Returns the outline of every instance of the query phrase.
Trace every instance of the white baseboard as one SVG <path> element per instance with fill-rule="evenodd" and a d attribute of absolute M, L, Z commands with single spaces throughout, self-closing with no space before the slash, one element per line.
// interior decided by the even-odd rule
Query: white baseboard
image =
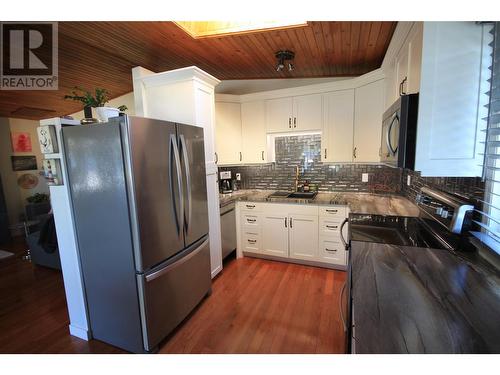
<path fill-rule="evenodd" d="M 74 326 L 70 324 L 69 326 L 69 330 L 71 335 L 77 337 L 86 341 L 88 341 L 92 338 L 91 337 L 90 331 L 87 330 L 79 327 Z"/>

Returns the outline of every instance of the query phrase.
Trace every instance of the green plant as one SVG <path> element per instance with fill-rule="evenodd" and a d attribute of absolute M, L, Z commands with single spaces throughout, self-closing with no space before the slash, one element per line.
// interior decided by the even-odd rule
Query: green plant
<path fill-rule="evenodd" d="M 109 93 L 106 89 L 102 88 L 95 88 L 95 92 L 93 95 L 91 92 L 80 87 L 75 87 L 71 93 L 71 95 L 65 95 L 63 99 L 77 101 L 83 103 L 84 107 L 103 107 L 109 100 Z M 122 112 L 129 109 L 124 105 L 117 108 Z"/>
<path fill-rule="evenodd" d="M 31 203 L 38 203 L 49 202 L 50 198 L 48 194 L 42 193 L 37 193 L 25 199 L 28 201 L 26 202 Z"/>

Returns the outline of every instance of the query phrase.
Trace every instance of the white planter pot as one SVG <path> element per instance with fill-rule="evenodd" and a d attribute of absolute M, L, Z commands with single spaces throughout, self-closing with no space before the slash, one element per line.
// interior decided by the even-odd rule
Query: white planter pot
<path fill-rule="evenodd" d="M 94 108 L 96 115 L 97 119 L 101 122 L 107 122 L 110 118 L 119 116 L 120 111 L 116 108 L 110 107 L 97 107 L 95 108 Z"/>

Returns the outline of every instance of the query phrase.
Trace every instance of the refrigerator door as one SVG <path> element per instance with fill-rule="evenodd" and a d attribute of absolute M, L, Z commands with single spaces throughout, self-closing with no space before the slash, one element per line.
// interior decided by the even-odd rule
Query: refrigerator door
<path fill-rule="evenodd" d="M 138 272 L 143 272 L 148 270 L 176 254 L 184 248 L 183 220 L 182 215 L 184 203 L 182 189 L 181 163 L 176 133 L 176 127 L 174 123 L 157 120 L 135 117 L 128 117 L 127 128 L 129 146 L 125 148 L 130 150 L 129 161 L 129 181 L 133 189 L 132 210 L 134 219 L 133 226 L 137 239 L 135 243 L 136 253 L 136 268 Z"/>
<path fill-rule="evenodd" d="M 181 323 L 210 290 L 211 286 L 209 241 L 207 235 L 174 258 L 173 262 L 169 262 L 164 266 L 153 270 L 147 274 L 137 275 L 140 295 L 142 313 L 145 318 L 143 322 L 144 344 L 146 350 L 151 351 L 180 323 Z"/>
<path fill-rule="evenodd" d="M 127 195 L 120 124 L 117 120 L 102 125 L 74 126 L 63 128 L 62 132 L 64 153 L 66 161 L 68 175 L 67 184 L 70 190 L 72 210 L 76 229 L 79 252 L 91 329 L 93 337 L 132 352 L 143 352 L 140 306 L 137 296 L 137 286 L 132 238 L 130 231 L 131 225 Z"/>
<path fill-rule="evenodd" d="M 208 213 L 205 164 L 204 147 L 203 128 L 181 124 L 177 124 L 177 129 L 183 173 L 184 207 L 184 222 L 185 244 L 188 246 L 208 233 L 209 229 L 208 220 Z"/>

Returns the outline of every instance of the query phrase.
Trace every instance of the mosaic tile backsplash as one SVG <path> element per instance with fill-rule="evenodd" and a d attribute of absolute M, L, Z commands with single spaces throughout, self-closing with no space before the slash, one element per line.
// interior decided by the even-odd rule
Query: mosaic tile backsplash
<path fill-rule="evenodd" d="M 363 164 L 322 164 L 321 159 L 321 134 L 310 135 L 292 136 L 276 138 L 275 143 L 276 162 L 262 165 L 246 165 L 234 167 L 220 167 L 220 170 L 231 170 L 234 177 L 237 172 L 242 174 L 242 180 L 239 185 L 239 189 L 251 189 L 294 190 L 295 166 L 299 165 L 300 181 L 308 180 L 312 184 L 316 184 L 319 191 L 370 192 L 377 193 L 400 193 L 401 187 L 402 170 L 381 165 Z M 362 173 L 369 173 L 369 182 L 362 182 Z"/>
<path fill-rule="evenodd" d="M 423 185 L 453 193 L 457 193 L 468 197 L 482 199 L 484 195 L 484 182 L 479 178 L 440 177 L 421 177 L 419 172 L 371 164 L 322 164 L 321 159 L 321 135 L 312 135 L 292 136 L 276 138 L 275 142 L 276 162 L 262 165 L 247 165 L 232 167 L 220 167 L 220 170 L 231 170 L 234 178 L 237 172 L 242 174 L 242 180 L 239 184 L 239 189 L 253 189 L 294 190 L 295 165 L 300 167 L 300 181 L 308 180 L 313 184 L 317 184 L 319 191 L 390 193 L 402 194 L 411 200 L 415 200 L 415 196 Z M 369 173 L 369 179 L 367 183 L 362 182 L 362 173 Z M 411 175 L 411 186 L 406 186 L 407 175 Z"/>

